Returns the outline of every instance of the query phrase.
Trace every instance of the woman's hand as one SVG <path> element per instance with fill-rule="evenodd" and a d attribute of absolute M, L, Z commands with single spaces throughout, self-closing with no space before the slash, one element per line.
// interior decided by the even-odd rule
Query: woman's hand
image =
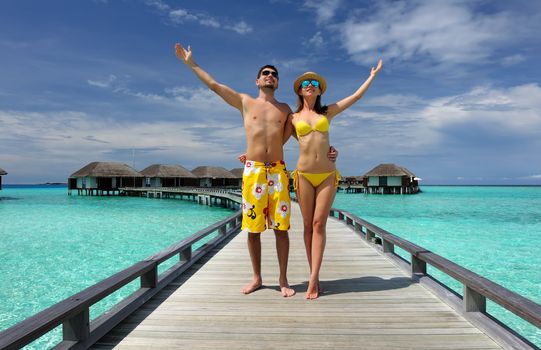
<path fill-rule="evenodd" d="M 247 160 L 246 157 L 246 153 L 242 154 L 238 156 L 238 160 L 242 163 L 245 164 L 246 160 Z"/>
<path fill-rule="evenodd" d="M 381 69 L 382 67 L 382 61 L 380 58 L 379 60 L 376 68 L 373 67 L 372 66 L 370 75 L 374 77 L 376 76 Z"/>
<path fill-rule="evenodd" d="M 329 151 L 327 155 L 329 160 L 333 162 L 337 162 L 336 161 L 338 157 L 338 151 L 332 146 L 330 146 Z"/>
<path fill-rule="evenodd" d="M 188 50 L 184 49 L 180 43 L 176 43 L 175 47 L 176 55 L 178 58 L 186 64 L 190 66 L 194 65 L 191 48 L 192 47 L 188 46 Z"/>

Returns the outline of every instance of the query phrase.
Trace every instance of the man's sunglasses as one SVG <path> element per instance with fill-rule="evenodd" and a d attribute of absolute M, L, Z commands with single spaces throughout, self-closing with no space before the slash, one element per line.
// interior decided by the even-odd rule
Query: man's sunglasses
<path fill-rule="evenodd" d="M 266 76 L 270 75 L 269 74 L 276 78 L 278 78 L 278 73 L 275 71 L 265 70 L 261 72 L 261 75 Z"/>
<path fill-rule="evenodd" d="M 318 88 L 320 84 L 319 81 L 315 80 L 307 80 L 309 79 L 302 81 L 301 85 L 303 87 L 301 88 L 306 88 L 311 84 L 314 88 Z"/>

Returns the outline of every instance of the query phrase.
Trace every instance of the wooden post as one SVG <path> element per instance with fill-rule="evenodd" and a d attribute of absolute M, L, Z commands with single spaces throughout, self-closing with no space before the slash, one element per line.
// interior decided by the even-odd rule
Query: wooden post
<path fill-rule="evenodd" d="M 412 275 L 426 275 L 427 271 L 426 262 L 412 255 L 411 261 Z"/>
<path fill-rule="evenodd" d="M 344 214 L 341 212 L 339 212 L 338 215 L 339 220 L 344 220 Z"/>
<path fill-rule="evenodd" d="M 157 264 L 155 264 L 153 268 L 149 271 L 144 274 L 140 276 L 140 282 L 141 288 L 155 288 L 157 285 L 158 275 L 158 271 Z"/>
<path fill-rule="evenodd" d="M 368 242 L 372 242 L 372 240 L 373 240 L 375 236 L 374 232 L 373 232 L 367 228 L 366 231 L 366 239 Z"/>
<path fill-rule="evenodd" d="M 352 226 L 353 226 L 353 221 L 350 217 L 346 217 L 346 224 Z"/>
<path fill-rule="evenodd" d="M 87 339 L 89 336 L 90 331 L 89 322 L 89 309 L 85 308 L 83 311 L 75 315 L 69 319 L 63 322 L 63 341 L 77 341 Z"/>
<path fill-rule="evenodd" d="M 463 291 L 464 291 L 463 302 L 464 310 L 467 312 L 479 312 L 486 313 L 486 298 L 482 295 L 474 290 L 465 285 Z"/>
<path fill-rule="evenodd" d="M 192 254 L 192 246 L 190 245 L 180 252 L 180 261 L 183 262 L 191 260 Z"/>
<path fill-rule="evenodd" d="M 225 224 L 219 227 L 219 233 L 221 236 L 225 236 L 227 232 L 227 224 Z"/>
<path fill-rule="evenodd" d="M 394 244 L 384 239 L 382 239 L 382 245 L 384 254 L 385 253 L 394 253 Z"/>

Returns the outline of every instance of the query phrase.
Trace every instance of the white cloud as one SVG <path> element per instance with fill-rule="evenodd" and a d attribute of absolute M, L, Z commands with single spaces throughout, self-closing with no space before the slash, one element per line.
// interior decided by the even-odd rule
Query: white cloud
<path fill-rule="evenodd" d="M 319 22 L 327 22 L 334 17 L 336 11 L 340 5 L 342 1 L 340 0 L 318 0 L 320 1 L 312 0 L 305 0 L 303 6 L 308 9 L 316 12 L 317 20 Z"/>
<path fill-rule="evenodd" d="M 230 29 L 240 34 L 245 34 L 250 32 L 254 29 L 244 21 L 241 21 L 232 26 L 228 26 L 225 28 Z"/>
<path fill-rule="evenodd" d="M 377 4 L 372 10 L 359 13 L 338 26 L 343 45 L 354 61 L 365 64 L 374 62 L 379 57 L 386 59 L 402 61 L 427 57 L 439 63 L 473 63 L 481 61 L 489 57 L 497 46 L 508 39 L 513 31 L 509 17 L 506 13 L 488 14 L 475 13 L 466 2 L 445 2 L 441 1 L 425 2 L 386 1 Z"/>
<path fill-rule="evenodd" d="M 87 80 L 87 82 L 89 85 L 98 87 L 102 88 L 106 88 L 111 87 L 113 83 L 117 80 L 117 77 L 114 75 L 109 75 L 108 79 L 106 80 Z"/>
<path fill-rule="evenodd" d="M 146 158 L 139 157 L 140 168 L 155 162 L 175 161 L 192 164 L 222 164 L 225 158 L 231 165 L 236 164 L 235 155 L 243 150 L 244 133 L 240 119 L 236 124 L 223 120 L 219 126 L 214 128 L 203 118 L 195 118 L 191 121 L 174 122 L 170 121 L 153 121 L 151 117 L 148 122 L 118 121 L 74 111 L 59 111 L 48 113 L 33 113 L 17 111 L 0 111 L 0 129 L 11 131 L 0 137 L 2 148 L 1 161 L 9 166 L 12 179 L 36 176 L 36 169 L 48 169 L 61 163 L 66 168 L 64 177 L 91 161 L 101 160 L 126 161 L 118 158 L 118 150 L 145 150 Z M 127 159 L 132 153 L 125 151 Z"/>
<path fill-rule="evenodd" d="M 315 33 L 313 37 L 309 39 L 306 46 L 316 48 L 314 49 L 319 49 L 323 47 L 325 43 L 325 42 L 321 33 L 319 31 Z"/>
<path fill-rule="evenodd" d="M 199 22 L 202 25 L 207 26 L 215 28 L 220 28 L 221 26 L 221 24 L 216 20 L 212 18 L 202 18 L 204 19 L 200 19 Z"/>
<path fill-rule="evenodd" d="M 181 9 L 176 9 L 178 10 L 173 10 L 169 12 L 169 18 L 175 23 L 184 23 L 184 21 L 197 21 L 198 17 L 194 15 L 189 13 L 185 10 Z"/>
<path fill-rule="evenodd" d="M 150 6 L 152 6 L 161 11 L 166 11 L 170 10 L 170 6 L 166 4 L 160 0 L 146 0 L 146 4 Z"/>
<path fill-rule="evenodd" d="M 275 59 L 271 60 L 271 64 L 275 66 L 280 70 L 282 69 L 299 71 L 306 70 L 309 65 L 309 63 L 313 63 L 313 59 L 311 61 L 306 58 L 293 58 L 291 59 Z"/>
<path fill-rule="evenodd" d="M 424 99 L 411 95 L 387 95 L 363 100 L 346 111 L 332 122 L 334 126 L 332 136 L 344 154 L 356 154 L 360 157 L 369 156 L 375 158 L 379 155 L 404 154 L 411 156 L 436 153 L 447 154 L 451 152 L 465 152 L 446 148 L 448 138 L 458 138 L 459 143 L 467 145 L 476 143 L 477 150 L 484 148 L 488 153 L 493 153 L 492 147 L 497 146 L 494 142 L 483 144 L 478 142 L 479 132 L 494 136 L 496 140 L 502 137 L 511 137 L 522 141 L 527 149 L 536 149 L 537 135 L 541 134 L 541 86 L 537 84 L 526 84 L 507 88 L 497 88 L 486 86 L 476 87 L 462 94 L 430 99 Z M 475 127 L 476 132 L 469 133 L 470 127 Z M 370 149 L 370 155 L 363 152 Z M 466 159 L 470 154 L 462 154 Z"/>
<path fill-rule="evenodd" d="M 519 54 L 515 54 L 515 55 L 508 56 L 503 58 L 502 61 L 502 65 L 506 66 L 510 66 L 515 65 L 522 62 L 526 60 L 526 57 L 523 55 Z"/>
<path fill-rule="evenodd" d="M 541 174 L 535 174 L 537 175 L 532 175 L 519 178 L 521 179 L 535 179 L 533 180 L 541 179 Z"/>
<path fill-rule="evenodd" d="M 161 13 L 167 16 L 170 21 L 174 24 L 182 24 L 186 22 L 195 22 L 203 26 L 214 28 L 216 29 L 223 28 L 230 30 L 242 35 L 250 32 L 254 29 L 244 21 L 239 21 L 233 25 L 225 24 L 216 18 L 206 14 L 191 12 L 181 8 L 173 9 L 172 7 L 160 0 L 147 0 L 146 4 L 157 9 Z"/>

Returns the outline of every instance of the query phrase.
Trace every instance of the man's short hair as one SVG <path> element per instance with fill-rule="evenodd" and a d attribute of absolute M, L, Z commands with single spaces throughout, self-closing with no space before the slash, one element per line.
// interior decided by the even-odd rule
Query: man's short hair
<path fill-rule="evenodd" d="M 261 75 L 261 72 L 266 68 L 268 68 L 273 69 L 278 75 L 278 71 L 277 68 L 272 65 L 266 65 L 262 67 L 261 67 L 258 72 L 257 78 L 258 80 Z"/>

